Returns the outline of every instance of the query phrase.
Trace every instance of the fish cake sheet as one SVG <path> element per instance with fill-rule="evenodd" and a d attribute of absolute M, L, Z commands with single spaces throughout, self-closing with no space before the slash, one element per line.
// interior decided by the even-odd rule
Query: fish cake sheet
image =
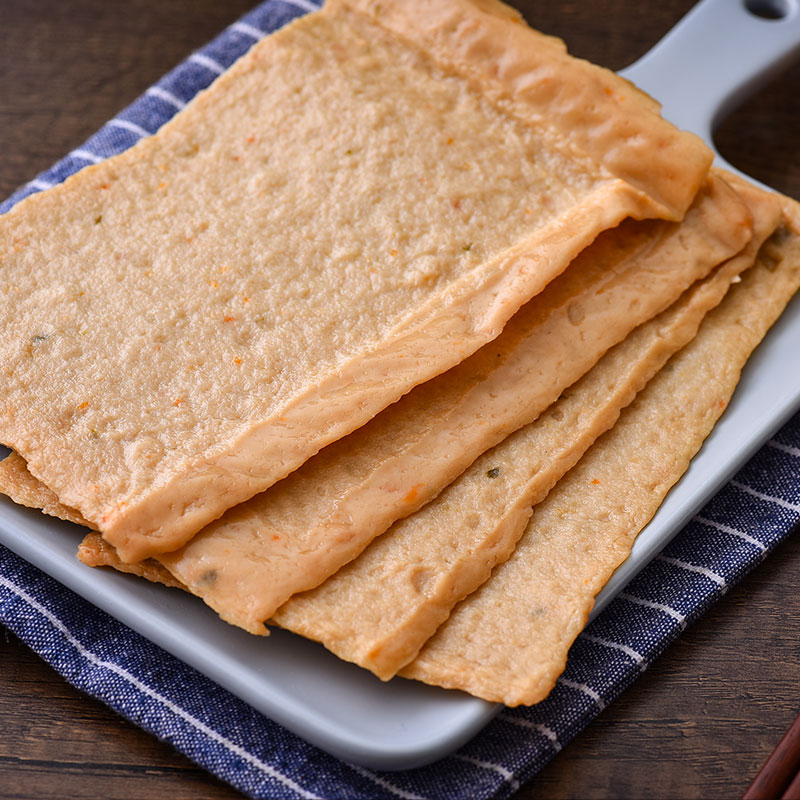
<path fill-rule="evenodd" d="M 497 335 L 514 312 L 556 276 L 600 232 L 628 216 L 680 219 L 704 179 L 712 156 L 702 142 L 661 120 L 656 103 L 612 73 L 568 56 L 561 42 L 531 31 L 502 3 L 443 0 L 383 4 L 334 0 L 262 41 L 159 131 L 113 159 L 86 168 L 57 187 L 25 199 L 0 219 L 0 359 L 4 371 L 0 401 L 1 437 L 64 504 L 80 511 L 129 562 L 176 549 L 224 511 L 273 485 L 324 446 L 352 431 L 414 386 L 455 365 Z"/>
<path fill-rule="evenodd" d="M 751 235 L 752 219 L 746 203 L 716 174 L 705 186 L 682 222 L 628 221 L 601 236 L 570 267 L 512 319 L 499 338 L 449 372 L 422 385 L 354 433 L 323 451 L 291 476 L 210 524 L 181 550 L 155 557 L 182 583 L 212 606 L 225 619 L 255 633 L 266 633 L 265 621 L 293 594 L 315 587 L 362 551 L 380 533 L 433 498 L 479 456 L 517 428 L 529 423 L 634 327 L 664 309 L 689 286 L 742 247 Z"/>

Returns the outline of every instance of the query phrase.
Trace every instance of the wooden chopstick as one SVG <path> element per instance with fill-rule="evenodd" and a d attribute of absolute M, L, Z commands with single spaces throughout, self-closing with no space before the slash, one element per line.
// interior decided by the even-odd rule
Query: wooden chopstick
<path fill-rule="evenodd" d="M 781 800 L 800 800 L 800 770 L 795 775 L 792 781 L 781 797 Z"/>
<path fill-rule="evenodd" d="M 800 800 L 800 716 L 799 714 L 764 764 L 743 796 L 741 800 Z"/>

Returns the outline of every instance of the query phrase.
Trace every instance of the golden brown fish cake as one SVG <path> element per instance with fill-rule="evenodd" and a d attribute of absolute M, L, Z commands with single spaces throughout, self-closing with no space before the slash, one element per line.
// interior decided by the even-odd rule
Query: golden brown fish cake
<path fill-rule="evenodd" d="M 530 31 L 505 5 L 463 0 L 377 4 L 334 1 L 266 38 L 155 134 L 124 153 L 72 176 L 64 184 L 26 199 L 0 219 L 0 360 L 3 364 L 0 423 L 4 442 L 22 455 L 35 475 L 97 527 L 128 562 L 175 549 L 228 508 L 271 486 L 327 444 L 352 431 L 413 387 L 457 363 L 496 336 L 513 313 L 552 279 L 600 232 L 628 216 L 680 219 L 704 178 L 711 154 L 699 140 L 660 120 L 655 103 L 614 74 L 567 56 L 561 43 Z"/>
<path fill-rule="evenodd" d="M 266 633 L 265 622 L 291 595 L 320 584 L 399 518 L 406 516 L 434 497 L 485 451 L 516 429 L 529 423 L 632 329 L 669 305 L 690 285 L 743 246 L 751 234 L 751 213 L 721 178 L 713 176 L 681 223 L 630 220 L 601 236 L 567 270 L 515 316 L 498 339 L 449 372 L 419 387 L 358 431 L 326 449 L 291 476 L 209 525 L 180 551 L 157 556 L 162 565 L 227 620 L 255 633 Z"/>

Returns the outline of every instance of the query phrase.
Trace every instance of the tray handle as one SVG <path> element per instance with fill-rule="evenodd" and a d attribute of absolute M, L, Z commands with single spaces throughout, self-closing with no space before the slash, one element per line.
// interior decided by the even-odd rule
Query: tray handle
<path fill-rule="evenodd" d="M 713 130 L 723 117 L 800 56 L 800 0 L 701 0 L 676 26 L 647 53 L 620 73 L 662 103 L 664 116 L 679 127 L 697 134 L 713 148 Z"/>

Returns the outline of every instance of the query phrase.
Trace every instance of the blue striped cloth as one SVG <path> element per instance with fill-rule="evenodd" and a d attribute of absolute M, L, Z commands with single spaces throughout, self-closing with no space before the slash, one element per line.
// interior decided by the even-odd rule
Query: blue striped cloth
<path fill-rule="evenodd" d="M 794 529 L 800 517 L 800 413 L 774 437 L 580 636 L 570 652 L 568 668 L 547 700 L 535 707 L 504 711 L 460 751 L 428 767 L 383 774 L 336 760 L 274 723 L 225 690 L 77 596 L 5 548 L 0 547 L 0 620 L 81 690 L 95 696 L 144 729 L 169 742 L 201 766 L 253 798 L 437 798 L 503 798 L 513 794 L 628 685 L 684 630 Z M 53 185 L 86 165 L 121 151 L 162 124 L 262 36 L 314 7 L 308 0 L 267 0 L 181 64 L 85 143 L 0 205 L 3 212 L 26 195 Z"/>

